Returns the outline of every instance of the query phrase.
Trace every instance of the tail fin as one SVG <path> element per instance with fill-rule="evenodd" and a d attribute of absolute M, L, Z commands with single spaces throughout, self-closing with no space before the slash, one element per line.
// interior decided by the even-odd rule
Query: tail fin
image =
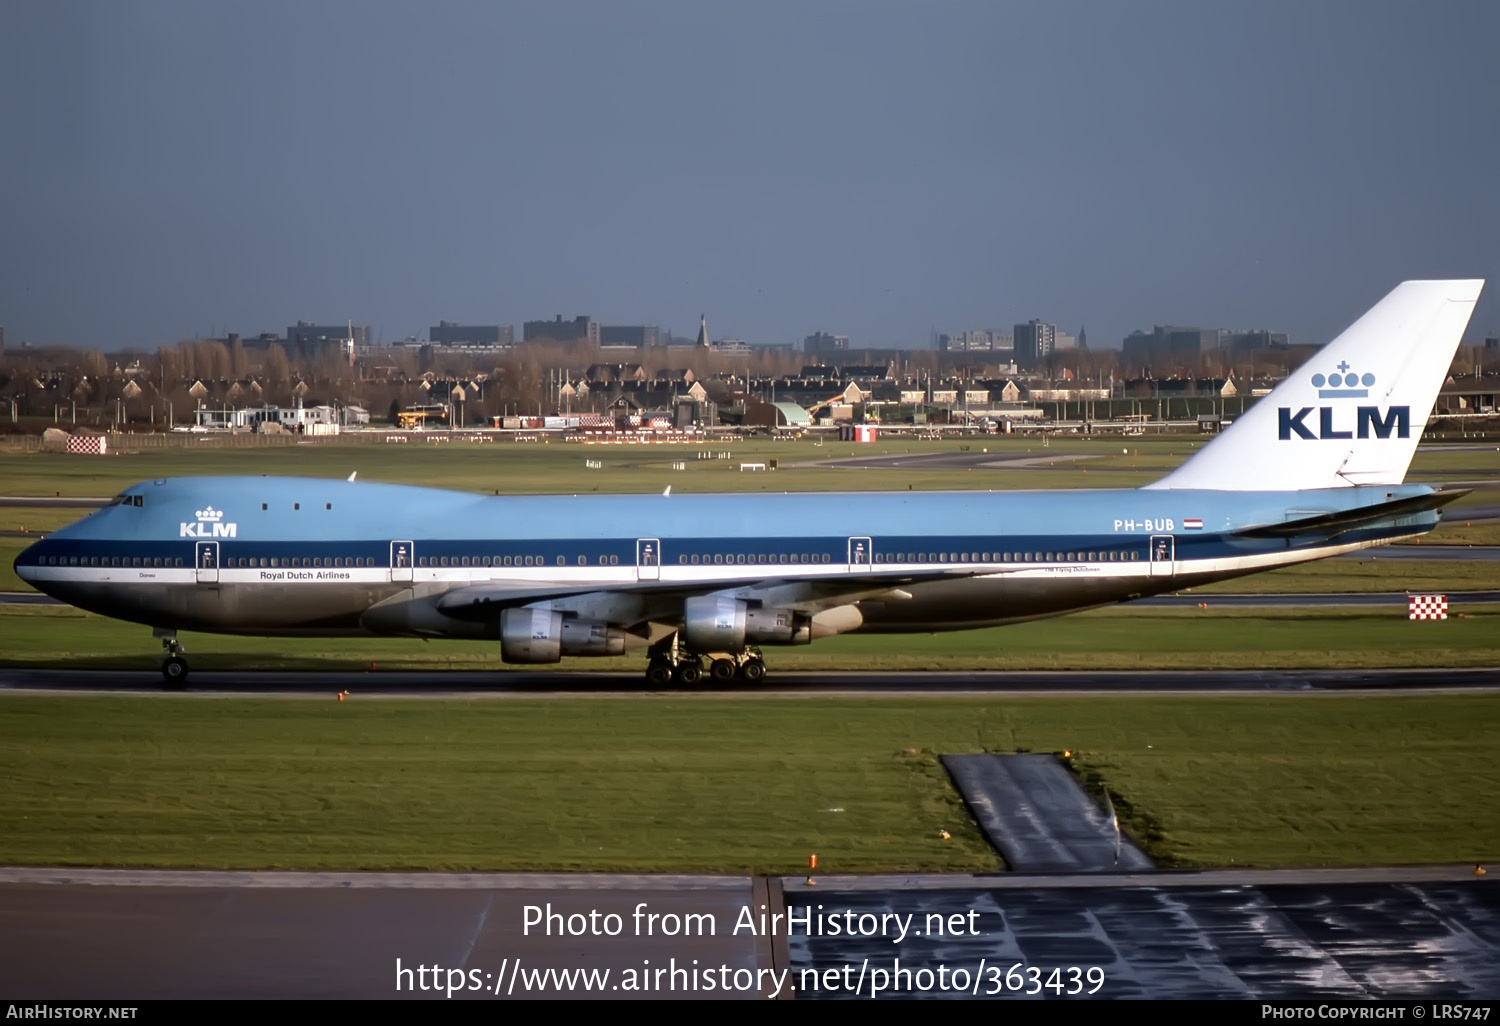
<path fill-rule="evenodd" d="M 1484 282 L 1480 280 L 1405 281 L 1174 472 L 1146 487 L 1151 489 L 1294 490 L 1402 482 Z"/>

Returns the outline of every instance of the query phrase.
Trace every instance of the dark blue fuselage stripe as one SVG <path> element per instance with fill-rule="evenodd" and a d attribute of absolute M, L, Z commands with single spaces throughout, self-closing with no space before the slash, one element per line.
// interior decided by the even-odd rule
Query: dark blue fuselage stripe
<path fill-rule="evenodd" d="M 1039 536 L 945 535 L 874 536 L 866 555 L 877 565 L 891 562 L 916 563 L 1089 562 L 1146 559 L 1153 534 L 1100 534 Z M 286 560 L 341 560 L 367 566 L 390 566 L 392 538 L 369 541 L 278 541 L 188 538 L 165 541 L 46 539 L 20 554 L 17 565 L 60 565 L 56 559 L 160 559 L 193 567 L 198 544 L 212 541 L 219 545 L 219 565 L 227 569 L 273 559 L 286 566 Z M 613 558 L 615 565 L 635 565 L 638 539 L 483 539 L 427 540 L 410 538 L 417 567 L 436 565 L 431 561 L 470 559 L 470 563 L 530 557 L 545 564 L 577 565 L 578 556 L 596 566 Z M 830 565 L 849 561 L 851 536 L 770 538 L 718 537 L 658 539 L 660 564 L 679 565 L 679 560 L 717 556 L 746 557 L 746 564 L 784 555 L 827 557 Z M 1172 534 L 1175 560 L 1230 558 L 1387 539 L 1430 529 L 1427 524 L 1386 524 L 1329 536 L 1313 534 L 1287 539 L 1252 539 L 1217 533 L 1179 532 Z"/>

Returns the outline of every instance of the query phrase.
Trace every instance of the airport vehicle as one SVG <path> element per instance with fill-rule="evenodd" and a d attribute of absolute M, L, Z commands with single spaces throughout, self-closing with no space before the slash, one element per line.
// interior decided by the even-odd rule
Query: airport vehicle
<path fill-rule="evenodd" d="M 405 429 L 416 429 L 431 423 L 447 423 L 449 412 L 447 405 L 435 404 L 415 406 L 398 412 L 398 427 Z"/>
<path fill-rule="evenodd" d="M 23 551 L 16 572 L 41 590 L 82 608 L 151 626 L 164 645 L 163 674 L 174 685 L 188 674 L 178 630 L 257 635 L 395 635 L 496 640 L 503 661 L 538 664 L 645 649 L 649 683 L 758 680 L 766 673 L 762 647 L 803 644 L 848 631 L 935 632 L 1006 624 L 1119 602 L 1388 543 L 1428 532 L 1457 493 L 1402 483 L 1483 281 L 1406 281 L 1176 470 L 1144 488 L 1090 491 L 839 494 L 484 496 L 376 483 L 256 477 L 161 479 L 132 486 L 99 511 Z"/>

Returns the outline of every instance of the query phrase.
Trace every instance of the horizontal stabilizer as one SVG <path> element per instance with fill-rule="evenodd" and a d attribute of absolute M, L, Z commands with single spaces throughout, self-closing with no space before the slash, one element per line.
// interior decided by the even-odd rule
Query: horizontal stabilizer
<path fill-rule="evenodd" d="M 1339 533 L 1405 516 L 1438 509 L 1468 494 L 1472 489 L 1454 489 L 1398 499 L 1387 502 L 1332 513 L 1316 514 L 1279 523 L 1259 526 L 1236 531 L 1235 535 L 1247 538 L 1279 538 L 1311 533 L 1324 534 Z"/>

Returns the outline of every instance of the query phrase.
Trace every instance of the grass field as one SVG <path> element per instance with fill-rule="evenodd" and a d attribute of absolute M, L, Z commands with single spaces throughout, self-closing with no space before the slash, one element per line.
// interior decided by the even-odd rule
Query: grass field
<path fill-rule="evenodd" d="M 1492 750 L 1500 698 L 1458 695 L 810 699 L 749 698 L 711 692 L 627 699 L 372 700 L 353 690 L 349 700 L 140 696 L 0 697 L 0 863 L 271 868 L 686 871 L 795 873 L 814 850 L 828 872 L 990 871 L 1000 867 L 936 761 L 938 753 L 1072 750 L 1082 779 L 1111 791 L 1131 830 L 1154 856 L 1170 865 L 1337 865 L 1483 861 L 1500 858 L 1495 803 L 1500 775 Z M 862 470 L 791 465 L 898 448 L 761 441 L 731 443 L 732 460 L 696 459 L 695 448 L 593 449 L 561 444 L 308 445 L 274 449 L 154 450 L 99 459 L 0 452 L 0 493 L 105 497 L 138 480 L 166 475 L 271 473 L 394 481 L 488 492 L 690 491 L 1129 487 L 1154 479 L 1202 443 L 1195 437 L 1116 441 L 1010 439 L 899 443 L 918 452 L 983 449 L 1047 460 L 1032 470 Z M 1178 669 L 1500 665 L 1500 606 L 1472 606 L 1445 623 L 1408 623 L 1401 609 L 1233 610 L 1214 606 L 1214 591 L 1454 590 L 1494 586 L 1494 564 L 1380 560 L 1322 562 L 1203 589 L 1207 609 L 1115 608 L 991 630 L 938 635 L 835 637 L 804 648 L 766 649 L 771 669 Z M 495 644 L 372 639 L 357 642 L 184 635 L 195 669 L 503 669 Z M 135 670 L 153 681 L 157 646 L 147 629 L 59 607 L 0 607 L 0 665 Z M 1419 452 L 1413 478 L 1500 480 L 1500 455 L 1479 451 Z M 0 510 L 0 531 L 48 532 L 74 519 L 71 509 Z M 1456 516 L 1428 541 L 1497 544 L 1494 522 L 1460 527 Z M 27 539 L 0 537 L 0 590 L 20 586 L 9 565 Z M 564 661 L 561 670 L 641 670 L 634 658 Z M 740 474 L 739 461 L 781 460 L 777 472 Z M 1461 500 L 1454 512 L 1497 503 L 1494 489 Z"/>
<path fill-rule="evenodd" d="M 97 458 L 0 450 L 0 491 L 10 495 L 87 497 L 112 495 L 130 484 L 154 477 L 259 474 L 343 478 L 356 471 L 361 479 L 506 494 L 659 491 L 670 483 L 678 491 L 707 492 L 834 490 L 913 490 L 1136 487 L 1163 475 L 1205 444 L 1198 436 L 1168 436 L 1122 439 L 997 437 L 933 440 L 888 437 L 870 445 L 757 438 L 697 445 L 633 446 L 587 446 L 574 442 L 436 443 L 419 439 L 404 445 L 325 443 L 270 447 L 149 449 Z M 1500 485 L 1500 450 L 1425 448 L 1417 454 L 1409 477 L 1420 481 L 1483 480 Z M 858 457 L 932 453 L 986 454 L 997 458 L 1024 457 L 1038 462 L 1028 467 L 932 469 L 899 468 L 868 470 L 807 464 Z M 739 463 L 776 459 L 781 467 L 772 473 L 741 473 Z M 724 459 L 698 459 L 699 452 L 729 454 Z M 586 469 L 586 460 L 600 460 L 603 469 Z M 687 463 L 684 471 L 671 468 L 678 461 Z"/>
<path fill-rule="evenodd" d="M 1493 828 L 1500 777 L 1489 730 L 1498 708 L 1495 697 L 1279 695 L 1273 697 L 761 700 L 719 698 L 426 701 L 6 697 L 0 756 L 7 794 L 0 806 L 0 863 L 269 868 L 678 871 L 795 873 L 814 850 L 825 872 L 991 871 L 1000 868 L 937 762 L 937 753 L 1072 750 L 1083 778 L 1108 789 L 1147 851 L 1169 865 L 1330 865 L 1477 862 L 1500 857 L 1500 834 Z"/>

